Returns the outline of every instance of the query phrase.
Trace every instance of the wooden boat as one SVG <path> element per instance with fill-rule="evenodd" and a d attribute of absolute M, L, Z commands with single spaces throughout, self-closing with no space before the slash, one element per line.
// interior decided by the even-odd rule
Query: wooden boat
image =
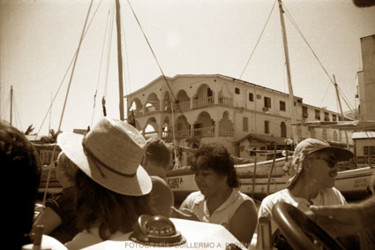
<path fill-rule="evenodd" d="M 253 174 L 254 164 L 249 164 L 237 165 L 235 166 L 241 185 L 240 190 L 254 198 L 260 200 L 267 195 L 278 191 L 287 187 L 287 184 L 289 177 L 288 173 L 284 171 L 285 167 L 285 159 L 279 159 L 277 166 L 275 163 L 275 171 L 273 175 L 265 174 Z M 336 178 L 335 187 L 342 192 L 347 199 L 355 200 L 363 198 L 371 194 L 371 187 L 375 170 L 375 166 L 368 166 L 354 169 L 339 171 Z M 177 201 L 182 201 L 189 193 L 199 190 L 194 179 L 194 172 L 188 167 L 179 169 L 169 171 L 167 175 L 167 181 L 174 193 Z M 269 162 L 262 162 L 263 166 L 259 166 L 260 171 L 267 173 L 266 169 L 270 169 L 271 163 Z M 284 173 L 280 174 L 282 170 Z"/>

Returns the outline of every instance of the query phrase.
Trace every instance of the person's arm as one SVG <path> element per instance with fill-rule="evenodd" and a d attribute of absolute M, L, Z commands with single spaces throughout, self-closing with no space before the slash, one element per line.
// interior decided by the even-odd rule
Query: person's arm
<path fill-rule="evenodd" d="M 240 206 L 235 213 L 231 219 L 229 227 L 229 231 L 242 243 L 246 245 L 250 243 L 256 227 L 257 223 L 257 213 L 256 208 L 253 202 L 249 201 L 244 201 Z"/>
<path fill-rule="evenodd" d="M 178 209 L 172 206 L 171 209 L 172 209 L 172 213 L 171 217 L 182 219 L 198 221 L 200 221 L 198 217 L 190 210 L 186 208 Z"/>
<path fill-rule="evenodd" d="M 360 231 L 370 226 L 374 225 L 375 221 L 375 197 L 372 197 L 360 203 L 343 205 L 325 206 L 310 206 L 311 210 L 314 214 L 313 218 L 317 223 L 323 227 L 332 234 L 338 237 L 341 236 L 345 236 L 355 234 Z"/>
<path fill-rule="evenodd" d="M 49 207 L 46 207 L 40 214 L 37 218 L 33 225 L 33 232 L 37 224 L 38 225 L 44 225 L 43 235 L 44 234 L 49 234 L 59 226 L 61 225 L 62 221 L 60 217 L 54 210 Z"/>

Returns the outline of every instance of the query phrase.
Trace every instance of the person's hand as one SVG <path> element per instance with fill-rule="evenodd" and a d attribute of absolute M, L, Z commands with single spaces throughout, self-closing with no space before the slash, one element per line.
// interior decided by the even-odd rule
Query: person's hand
<path fill-rule="evenodd" d="M 173 217 L 177 218 L 190 220 L 199 221 L 199 218 L 190 210 L 185 208 L 181 210 L 177 209 L 173 206 L 171 207 L 172 213 L 171 217 Z"/>
<path fill-rule="evenodd" d="M 338 237 L 352 235 L 356 234 L 359 231 L 363 230 L 360 217 L 359 211 L 353 206 L 348 204 L 346 205 L 322 206 L 310 206 L 311 211 L 315 214 L 311 218 L 320 226 L 326 231 L 334 237 Z"/>

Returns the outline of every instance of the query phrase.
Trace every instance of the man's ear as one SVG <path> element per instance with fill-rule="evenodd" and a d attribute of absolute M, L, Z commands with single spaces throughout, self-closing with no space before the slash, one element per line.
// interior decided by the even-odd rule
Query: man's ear
<path fill-rule="evenodd" d="M 306 157 L 302 164 L 304 165 L 302 167 L 303 171 L 308 171 L 306 172 L 310 171 L 312 165 L 310 164 L 312 164 L 310 160 L 307 158 Z"/>

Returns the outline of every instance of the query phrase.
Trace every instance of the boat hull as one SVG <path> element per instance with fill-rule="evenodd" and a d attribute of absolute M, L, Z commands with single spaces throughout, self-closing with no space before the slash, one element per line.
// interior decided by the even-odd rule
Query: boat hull
<path fill-rule="evenodd" d="M 240 189 L 243 192 L 254 198 L 260 200 L 269 194 L 276 192 L 287 187 L 287 183 L 289 178 L 288 174 L 285 172 L 281 174 L 280 168 L 283 168 L 285 161 L 279 161 L 274 166 L 273 173 L 277 172 L 279 174 L 272 174 L 269 178 L 267 172 L 270 168 L 266 172 L 264 169 L 261 171 L 257 170 L 254 176 L 254 166 L 251 164 L 236 165 L 236 170 L 241 184 Z M 349 200 L 356 200 L 365 198 L 371 193 L 370 188 L 373 183 L 375 167 L 363 167 L 355 169 L 342 171 L 339 171 L 335 183 L 335 187 L 342 192 L 345 197 Z M 194 173 L 188 168 L 183 169 L 172 170 L 167 173 L 167 181 L 174 193 L 177 202 L 181 201 L 190 193 L 199 190 L 194 179 Z M 265 164 L 263 168 L 267 168 Z"/>

